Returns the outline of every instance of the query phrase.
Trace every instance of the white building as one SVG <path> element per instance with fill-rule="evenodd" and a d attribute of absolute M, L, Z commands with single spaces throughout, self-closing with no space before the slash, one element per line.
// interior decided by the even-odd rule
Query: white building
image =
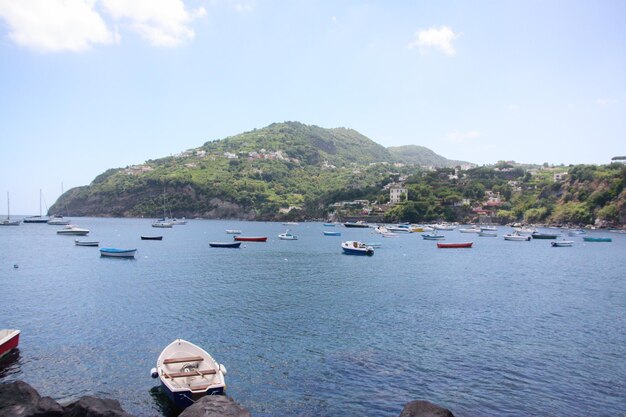
<path fill-rule="evenodd" d="M 406 196 L 407 194 L 407 190 L 406 188 L 398 187 L 393 187 L 391 188 L 390 189 L 390 203 L 392 204 L 396 204 L 401 202 L 402 200 L 402 195 Z"/>

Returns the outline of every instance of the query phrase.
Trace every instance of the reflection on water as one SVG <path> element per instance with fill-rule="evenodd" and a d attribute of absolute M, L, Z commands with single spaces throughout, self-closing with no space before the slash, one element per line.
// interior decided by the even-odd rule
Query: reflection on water
<path fill-rule="evenodd" d="M 0 358 L 0 379 L 6 382 L 14 380 L 19 379 L 21 371 L 20 354 L 19 348 L 17 348 L 12 350 L 5 355 Z"/>
<path fill-rule="evenodd" d="M 167 396 L 162 390 L 161 385 L 153 387 L 148 391 L 154 403 L 156 409 L 160 412 L 163 417 L 178 417 L 181 411 L 172 406 L 171 402 Z"/>

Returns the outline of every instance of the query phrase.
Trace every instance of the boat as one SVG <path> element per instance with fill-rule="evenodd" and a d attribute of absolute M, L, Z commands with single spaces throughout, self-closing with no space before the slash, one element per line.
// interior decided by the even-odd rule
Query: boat
<path fill-rule="evenodd" d="M 531 235 L 533 239 L 556 239 L 558 235 L 554 234 L 544 233 L 536 232 L 535 232 L 531 234 Z"/>
<path fill-rule="evenodd" d="M 341 232 L 335 231 L 323 231 L 324 236 L 341 236 Z"/>
<path fill-rule="evenodd" d="M 267 241 L 267 237 L 249 237 L 239 236 L 235 236 L 232 238 L 236 241 L 258 242 L 265 242 Z"/>
<path fill-rule="evenodd" d="M 393 232 L 387 232 L 385 233 L 381 233 L 381 236 L 385 238 L 396 238 L 400 237 L 400 234 Z"/>
<path fill-rule="evenodd" d="M 284 240 L 296 240 L 298 239 L 297 235 L 293 235 L 292 233 L 287 230 L 287 231 L 278 235 L 279 239 Z"/>
<path fill-rule="evenodd" d="M 240 234 L 241 232 L 241 230 L 235 229 L 226 229 L 225 233 L 226 232 L 228 234 Z"/>
<path fill-rule="evenodd" d="M 481 231 L 498 231 L 497 226 L 491 225 L 481 225 L 480 228 Z"/>
<path fill-rule="evenodd" d="M 19 342 L 19 338 L 21 331 L 14 329 L 0 329 L 0 357 L 1 357 L 8 353 L 13 349 L 17 348 Z"/>
<path fill-rule="evenodd" d="M 513 229 L 520 234 L 529 234 L 536 233 L 537 231 L 536 229 L 529 227 L 517 227 Z"/>
<path fill-rule="evenodd" d="M 358 221 L 356 222 L 347 222 L 343 223 L 344 227 L 353 228 L 369 228 L 369 224 L 366 223 L 362 221 Z"/>
<path fill-rule="evenodd" d="M 80 228 L 74 225 L 69 224 L 71 225 L 67 225 L 62 229 L 57 231 L 56 233 L 60 235 L 65 235 L 84 236 L 88 234 L 89 233 L 89 229 Z"/>
<path fill-rule="evenodd" d="M 386 229 L 390 232 L 396 233 L 399 232 L 405 232 L 410 233 L 412 232 L 410 228 L 408 226 L 400 225 L 395 225 L 391 226 L 387 226 Z"/>
<path fill-rule="evenodd" d="M 47 222 L 47 224 L 52 225 L 67 225 L 71 224 L 71 220 L 70 219 L 66 219 L 59 215 L 54 215 L 56 216 L 51 216 Z"/>
<path fill-rule="evenodd" d="M 522 235 L 518 233 L 510 233 L 504 235 L 504 240 L 511 241 L 529 241 L 531 240 L 531 236 L 527 235 Z"/>
<path fill-rule="evenodd" d="M 460 228 L 459 231 L 461 233 L 478 233 L 482 230 L 480 228 L 476 227 L 473 227 L 469 228 Z"/>
<path fill-rule="evenodd" d="M 141 235 L 141 240 L 162 240 L 163 238 L 163 236 L 161 235 Z"/>
<path fill-rule="evenodd" d="M 435 230 L 450 231 L 454 230 L 455 228 L 455 226 L 454 225 L 444 224 L 436 224 L 432 226 Z"/>
<path fill-rule="evenodd" d="M 99 241 L 82 241 L 75 239 L 75 245 L 78 246 L 86 246 L 95 247 L 99 246 Z"/>
<path fill-rule="evenodd" d="M 186 225 L 187 223 L 187 221 L 184 216 L 182 219 L 178 219 L 174 217 L 174 218 L 169 219 L 166 221 L 168 221 L 173 225 Z"/>
<path fill-rule="evenodd" d="M 2 220 L 0 220 L 0 226 L 17 226 L 21 223 L 20 222 L 19 220 L 10 220 L 10 209 L 9 198 L 9 194 L 7 191 L 7 218 Z"/>
<path fill-rule="evenodd" d="M 420 226 L 411 226 L 410 229 L 410 231 L 416 233 L 420 233 L 425 232 L 425 231 L 424 227 Z"/>
<path fill-rule="evenodd" d="M 612 242 L 612 238 L 606 237 L 592 237 L 586 236 L 582 239 L 586 242 Z"/>
<path fill-rule="evenodd" d="M 445 238 L 446 237 L 442 235 L 432 234 L 422 234 L 423 239 L 426 240 L 444 240 Z"/>
<path fill-rule="evenodd" d="M 364 255 L 371 256 L 375 253 L 373 247 L 365 245 L 364 243 L 357 241 L 346 241 L 341 244 L 344 253 L 351 255 Z"/>
<path fill-rule="evenodd" d="M 101 248 L 100 253 L 102 257 L 111 257 L 130 258 L 134 258 L 137 249 L 129 249 L 109 248 Z"/>
<path fill-rule="evenodd" d="M 220 364 L 206 351 L 192 343 L 182 339 L 176 339 L 163 350 L 157 359 L 156 368 L 151 369 L 151 377 L 160 379 L 162 390 L 177 408 L 183 409 L 191 405 L 199 399 L 207 395 L 223 395 L 226 389 L 225 380 L 226 370 L 224 366 Z"/>
<path fill-rule="evenodd" d="M 563 240 L 559 240 L 551 242 L 551 246 L 554 247 L 570 247 L 572 246 L 574 242 L 573 241 Z"/>
<path fill-rule="evenodd" d="M 568 236 L 574 236 L 585 235 L 586 233 L 586 231 L 582 229 L 573 229 L 568 231 Z"/>
<path fill-rule="evenodd" d="M 209 242 L 209 246 L 211 247 L 220 248 L 239 248 L 242 242 L 236 241 L 234 242 Z"/>
<path fill-rule="evenodd" d="M 323 226 L 328 227 L 335 227 L 335 224 L 333 223 L 324 223 Z"/>
<path fill-rule="evenodd" d="M 152 227 L 159 228 L 172 228 L 173 226 L 173 224 L 169 221 L 165 219 L 158 219 L 154 221 L 153 220 Z"/>
<path fill-rule="evenodd" d="M 473 242 L 462 242 L 458 243 L 437 243 L 437 248 L 471 248 L 473 244 Z"/>
<path fill-rule="evenodd" d="M 40 205 L 40 211 L 39 209 L 40 214 L 37 216 L 31 216 L 24 218 L 23 222 L 26 223 L 47 223 L 49 219 L 46 217 L 42 215 L 42 192 L 40 188 L 40 202 L 39 207 Z"/>
<path fill-rule="evenodd" d="M 483 237 L 497 237 L 497 231 L 489 230 L 484 230 L 481 228 L 482 229 L 478 232 L 478 236 Z"/>
<path fill-rule="evenodd" d="M 297 222 L 285 222 L 281 224 L 284 224 L 282 225 L 289 226 L 296 226 L 300 224 Z"/>

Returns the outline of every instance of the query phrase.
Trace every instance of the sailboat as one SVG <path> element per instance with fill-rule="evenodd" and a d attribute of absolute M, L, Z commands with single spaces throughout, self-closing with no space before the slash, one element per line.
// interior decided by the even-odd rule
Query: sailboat
<path fill-rule="evenodd" d="M 7 192 L 7 218 L 2 220 L 0 220 L 0 226 L 17 226 L 21 223 L 20 222 L 19 220 L 10 220 L 10 211 L 9 196 L 9 192 Z"/>
<path fill-rule="evenodd" d="M 152 224 L 152 227 L 161 228 L 171 228 L 173 227 L 173 223 L 169 221 L 166 217 L 165 200 L 165 187 L 164 185 L 163 198 L 163 217 L 160 219 L 155 220 Z"/>
<path fill-rule="evenodd" d="M 71 224 L 71 220 L 63 217 L 63 215 L 59 214 L 55 215 L 52 215 L 47 222 L 50 225 L 69 225 Z M 64 192 L 63 187 L 63 183 L 61 183 L 61 195 L 62 197 Z"/>
<path fill-rule="evenodd" d="M 32 216 L 28 217 L 23 220 L 24 223 L 47 223 L 49 219 L 46 217 L 42 216 L 42 192 L 40 188 L 40 211 L 39 209 L 40 214 L 37 216 Z"/>

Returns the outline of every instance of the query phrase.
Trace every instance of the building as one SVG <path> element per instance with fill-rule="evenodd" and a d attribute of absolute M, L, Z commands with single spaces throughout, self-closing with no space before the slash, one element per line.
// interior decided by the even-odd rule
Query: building
<path fill-rule="evenodd" d="M 396 204 L 401 202 L 403 197 L 402 196 L 406 197 L 407 193 L 408 192 L 406 188 L 400 187 L 391 187 L 390 190 L 390 203 L 392 204 Z"/>

